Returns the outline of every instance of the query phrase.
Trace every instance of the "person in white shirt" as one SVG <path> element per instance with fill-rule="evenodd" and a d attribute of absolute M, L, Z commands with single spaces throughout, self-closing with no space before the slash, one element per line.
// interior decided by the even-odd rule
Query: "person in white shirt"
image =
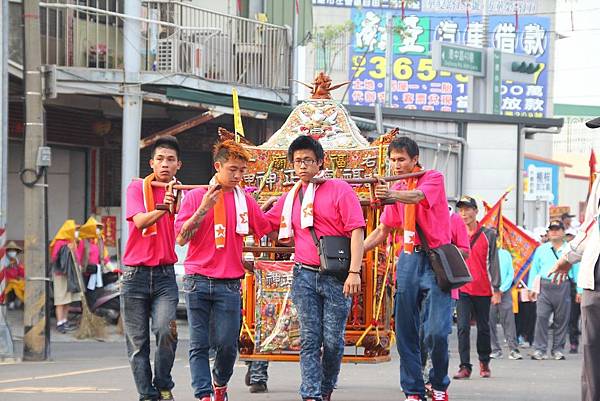
<path fill-rule="evenodd" d="M 552 273 L 555 281 L 559 282 L 567 279 L 568 273 L 573 265 L 580 262 L 580 268 L 577 281 L 579 287 L 584 288 L 581 304 L 581 312 L 583 340 L 582 401 L 595 401 L 600 400 L 600 351 L 600 233 L 599 219 L 600 215 L 600 176 L 595 179 L 591 190 L 586 209 L 585 219 L 574 239 L 568 244 L 568 248 L 556 263 Z M 600 128 L 600 117 L 589 121 L 585 124 L 590 128 Z"/>

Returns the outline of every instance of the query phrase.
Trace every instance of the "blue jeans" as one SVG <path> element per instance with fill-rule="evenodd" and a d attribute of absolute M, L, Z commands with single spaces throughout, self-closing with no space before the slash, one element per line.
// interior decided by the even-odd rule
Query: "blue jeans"
<path fill-rule="evenodd" d="M 178 302 L 178 288 L 176 283 L 173 265 L 164 266 L 150 267 L 139 266 L 135 267 L 125 266 L 121 281 L 121 291 L 120 298 L 123 323 L 129 360 L 140 399 L 148 399 L 157 400 L 159 396 L 159 390 L 171 390 L 174 386 L 171 375 L 177 344 L 176 309 Z M 154 361 L 154 380 L 150 362 L 150 329 L 155 336 L 157 345 Z M 149 320 L 153 320 L 149 328 Z"/>
<path fill-rule="evenodd" d="M 250 361 L 245 363 L 248 367 L 250 374 L 250 384 L 257 384 L 262 383 L 266 384 L 268 380 L 268 371 L 269 361 Z"/>
<path fill-rule="evenodd" d="M 300 389 L 300 394 L 303 399 L 313 398 L 319 400 L 322 396 L 332 392 L 336 384 L 344 350 L 346 321 L 350 310 L 351 299 L 344 296 L 343 291 L 343 283 L 334 277 L 325 275 L 295 266 L 293 272 L 294 277 L 291 295 L 294 304 L 298 312 L 301 340 L 300 363 L 302 382 Z"/>
<path fill-rule="evenodd" d="M 397 269 L 397 290 L 395 298 L 395 322 L 397 346 L 401 361 L 400 372 L 401 387 L 406 395 L 419 395 L 423 398 L 425 394 L 421 365 L 421 356 L 419 336 L 419 327 L 421 323 L 420 311 L 423 299 L 428 296 L 428 304 L 423 319 L 425 352 L 429 351 L 433 367 L 429 372 L 429 380 L 435 390 L 445 391 L 449 385 L 448 368 L 449 359 L 448 350 L 448 336 L 451 330 L 451 297 L 449 292 L 444 292 L 437 286 L 433 271 L 425 253 L 416 252 L 412 254 L 402 253 L 399 259 Z"/>
<path fill-rule="evenodd" d="M 201 398 L 213 393 L 213 383 L 208 356 L 209 348 L 213 347 L 216 351 L 215 360 L 212 375 L 216 386 L 226 386 L 232 375 L 237 355 L 241 307 L 240 280 L 219 280 L 197 275 L 186 275 L 183 280 L 190 334 L 190 341 L 189 358 L 192 381 L 192 386 L 195 398 Z M 210 333 L 211 314 L 214 322 L 214 332 Z"/>

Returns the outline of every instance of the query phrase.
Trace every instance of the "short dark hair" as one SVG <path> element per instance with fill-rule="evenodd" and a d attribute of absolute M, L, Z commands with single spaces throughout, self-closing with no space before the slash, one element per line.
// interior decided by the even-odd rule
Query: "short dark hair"
<path fill-rule="evenodd" d="M 294 140 L 289 146 L 287 155 L 289 161 L 293 163 L 294 152 L 301 150 L 310 150 L 314 152 L 318 162 L 324 160 L 324 151 L 322 145 L 316 140 L 309 136 L 305 135 L 301 135 Z"/>
<path fill-rule="evenodd" d="M 155 153 L 156 149 L 161 148 L 165 148 L 175 150 L 178 160 L 180 156 L 180 149 L 178 141 L 174 136 L 168 135 L 157 139 L 152 146 L 151 151 L 151 158 L 154 158 Z"/>
<path fill-rule="evenodd" d="M 402 137 L 397 137 L 392 140 L 388 146 L 387 155 L 390 156 L 392 150 L 403 150 L 412 158 L 419 155 L 419 149 L 418 145 L 415 141 L 410 138 L 406 136 L 400 136 Z"/>

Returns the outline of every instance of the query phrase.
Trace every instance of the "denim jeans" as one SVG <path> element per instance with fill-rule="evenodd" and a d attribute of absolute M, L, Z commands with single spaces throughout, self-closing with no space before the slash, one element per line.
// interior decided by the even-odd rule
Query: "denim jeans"
<path fill-rule="evenodd" d="M 424 399 L 425 392 L 421 366 L 422 361 L 419 340 L 419 327 L 421 323 L 420 311 L 424 298 L 428 297 L 427 315 L 424 319 L 424 343 L 426 348 L 423 352 L 429 351 L 433 367 L 429 372 L 429 380 L 435 390 L 445 391 L 449 385 L 448 368 L 449 359 L 448 350 L 448 338 L 451 328 L 451 297 L 449 292 L 444 292 L 437 286 L 432 268 L 425 253 L 416 252 L 412 254 L 402 253 L 399 259 L 397 269 L 397 290 L 395 298 L 395 322 L 397 346 L 401 361 L 400 370 L 400 377 L 401 387 L 406 395 L 419 395 Z"/>
<path fill-rule="evenodd" d="M 311 398 L 320 400 L 322 396 L 332 392 L 336 384 L 344 350 L 346 321 L 350 310 L 351 298 L 346 298 L 343 293 L 343 283 L 334 277 L 322 274 L 295 266 L 293 272 L 294 277 L 291 294 L 292 300 L 298 312 L 301 340 L 300 363 L 302 382 L 300 389 L 300 394 L 304 400 Z"/>
<path fill-rule="evenodd" d="M 192 380 L 191 384 L 196 398 L 201 398 L 213 393 L 213 382 L 219 386 L 226 386 L 232 375 L 237 355 L 241 307 L 240 280 L 219 280 L 197 275 L 186 275 L 183 280 L 190 334 L 189 360 Z M 211 373 L 209 359 L 209 350 L 212 346 L 216 352 L 211 380 Z M 214 320 L 214 332 L 210 333 L 211 314 Z"/>
<path fill-rule="evenodd" d="M 121 311 L 128 355 L 137 389 L 140 399 L 148 399 L 157 400 L 159 396 L 159 390 L 171 390 L 174 386 L 171 375 L 177 344 L 176 309 L 178 302 L 178 288 L 176 283 L 173 265 L 164 266 L 150 267 L 139 266 L 135 267 L 125 266 L 123 275 L 121 279 Z M 155 336 L 157 345 L 154 361 L 154 380 L 150 362 L 150 328 Z M 149 328 L 150 318 L 153 322 Z"/>
<path fill-rule="evenodd" d="M 268 380 L 268 371 L 269 361 L 250 361 L 245 363 L 247 364 L 250 374 L 250 384 L 257 384 L 262 383 L 266 384 Z"/>

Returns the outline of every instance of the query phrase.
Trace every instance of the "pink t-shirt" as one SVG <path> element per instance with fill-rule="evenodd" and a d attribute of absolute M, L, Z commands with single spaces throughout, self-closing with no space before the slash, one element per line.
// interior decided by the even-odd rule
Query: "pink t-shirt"
<path fill-rule="evenodd" d="M 129 231 L 129 235 L 122 261 L 124 265 L 131 266 L 150 266 L 169 265 L 177 262 L 177 257 L 175 251 L 175 238 L 173 230 L 174 217 L 170 213 L 166 213 L 157 220 L 157 234 L 146 237 L 142 237 L 142 230 L 137 228 L 133 221 L 133 217 L 140 213 L 146 213 L 143 198 L 143 181 L 139 179 L 134 179 L 129 185 L 127 189 L 127 197 L 126 218 L 128 222 Z M 155 204 L 162 203 L 165 193 L 165 188 L 152 187 Z"/>
<path fill-rule="evenodd" d="M 199 226 L 198 230 L 189 243 L 189 247 L 184 265 L 186 274 L 198 274 L 212 278 L 225 279 L 232 279 L 244 277 L 244 271 L 242 263 L 243 236 L 236 233 L 236 213 L 234 195 L 232 190 L 224 193 L 226 216 L 226 229 L 225 248 L 216 249 L 214 234 L 214 209 L 210 210 L 205 216 Z M 199 207 L 206 192 L 207 188 L 199 188 L 188 192 L 183 200 L 175 222 L 175 234 L 178 235 L 183 225 Z M 271 231 L 270 226 L 259 206 L 253 198 L 246 194 L 249 217 L 248 222 L 251 233 L 260 237 Z"/>
<path fill-rule="evenodd" d="M 358 197 L 349 184 L 341 180 L 331 179 L 318 186 L 315 195 L 313 208 L 314 218 L 314 227 L 317 238 L 324 236 L 343 236 L 350 237 L 353 230 L 357 228 L 365 227 L 365 221 Z M 293 204 L 292 215 L 292 227 L 294 232 L 295 252 L 295 261 L 310 265 L 320 265 L 320 259 L 309 228 L 301 228 L 300 216 L 301 206 L 298 194 Z M 284 203 L 289 192 L 281 197 L 267 214 L 272 230 L 278 232 Z M 304 192 L 307 186 L 302 186 Z"/>
<path fill-rule="evenodd" d="M 443 175 L 439 172 L 434 170 L 430 170 L 417 180 L 417 189 L 422 191 L 425 197 L 423 200 L 416 205 L 416 221 L 422 229 L 431 248 L 435 248 L 451 242 L 450 219 L 444 184 L 444 180 Z M 391 205 L 386 205 L 380 219 L 381 223 L 389 227 L 396 228 L 403 226 L 404 210 L 404 204 L 399 201 Z M 393 185 L 392 189 L 399 190 L 406 190 L 406 182 L 400 181 Z M 415 244 L 420 244 L 421 242 L 417 234 L 415 237 Z"/>
<path fill-rule="evenodd" d="M 97 243 L 89 241 L 88 248 L 88 265 L 95 265 L 100 264 L 99 247 Z M 83 258 L 85 249 L 84 245 L 84 241 L 88 240 L 81 240 L 78 245 L 76 252 L 76 255 L 79 263 L 82 264 L 83 262 Z M 105 257 L 104 261 L 106 264 L 109 260 Z"/>
<path fill-rule="evenodd" d="M 67 245 L 72 241 L 66 240 L 57 240 L 53 246 L 50 258 L 51 262 L 56 262 L 60 250 L 63 246 Z"/>
<path fill-rule="evenodd" d="M 466 252 L 470 252 L 470 242 L 466 226 L 463 221 L 461 217 L 457 213 L 451 212 L 450 215 L 451 239 L 451 242 L 461 250 Z M 452 299 L 459 299 L 459 289 L 451 289 L 451 295 Z"/>
<path fill-rule="evenodd" d="M 451 243 L 458 247 L 459 249 L 468 253 L 470 250 L 470 242 L 469 237 L 466 226 L 463 221 L 461 217 L 456 213 L 452 212 L 450 215 L 451 241 Z"/>

